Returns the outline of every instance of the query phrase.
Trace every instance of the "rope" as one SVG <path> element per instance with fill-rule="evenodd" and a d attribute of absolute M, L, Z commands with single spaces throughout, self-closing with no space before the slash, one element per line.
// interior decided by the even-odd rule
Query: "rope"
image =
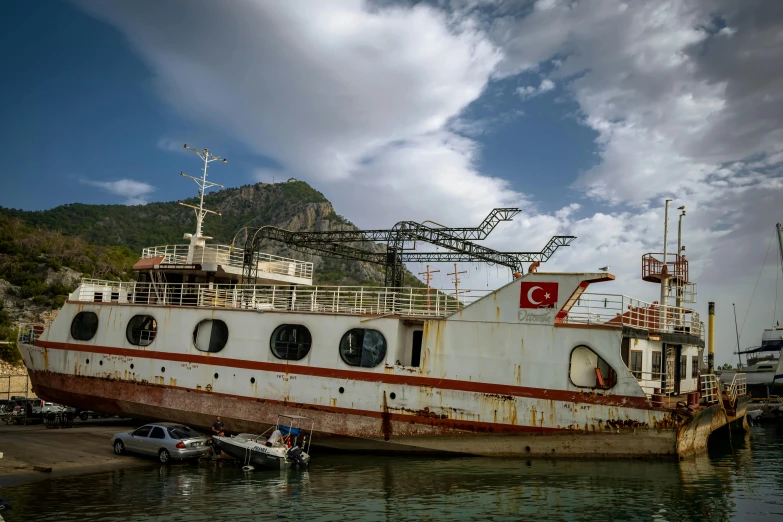
<path fill-rule="evenodd" d="M 776 289 L 773 316 L 773 321 L 777 321 L 776 308 L 777 308 L 778 296 L 779 282 L 780 270 L 776 270 L 776 280 L 775 291 Z M 780 253 L 779 251 L 777 256 L 778 260 L 778 269 L 781 265 Z"/>
<path fill-rule="evenodd" d="M 730 427 L 731 422 L 729 420 L 727 411 L 724 403 L 723 402 L 723 391 L 719 388 L 720 392 L 719 399 L 719 403 L 723 412 L 727 422 L 727 426 L 729 434 L 729 444 L 733 457 L 735 454 L 732 441 L 731 426 Z"/>
<path fill-rule="evenodd" d="M 744 328 L 745 322 L 746 322 L 749 311 L 762 274 L 771 245 L 774 238 L 774 233 L 771 238 L 763 261 L 761 265 L 758 277 L 746 311 L 739 334 L 740 338 Z M 738 350 L 740 349 L 738 346 Z"/>

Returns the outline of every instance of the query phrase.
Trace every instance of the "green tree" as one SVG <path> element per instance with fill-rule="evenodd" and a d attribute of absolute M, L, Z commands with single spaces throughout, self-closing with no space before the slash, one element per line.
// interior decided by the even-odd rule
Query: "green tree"
<path fill-rule="evenodd" d="M 22 358 L 17 345 L 17 329 L 13 328 L 7 311 L 0 304 L 0 359 L 15 365 L 22 362 Z"/>

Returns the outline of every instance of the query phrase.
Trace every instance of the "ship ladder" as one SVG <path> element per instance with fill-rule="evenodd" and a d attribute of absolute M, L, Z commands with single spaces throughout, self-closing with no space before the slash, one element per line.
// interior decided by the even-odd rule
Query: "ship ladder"
<path fill-rule="evenodd" d="M 251 449 L 249 448 L 245 448 L 245 453 L 244 464 L 242 468 L 243 471 L 252 471 L 256 468 L 250 465 L 251 453 Z"/>

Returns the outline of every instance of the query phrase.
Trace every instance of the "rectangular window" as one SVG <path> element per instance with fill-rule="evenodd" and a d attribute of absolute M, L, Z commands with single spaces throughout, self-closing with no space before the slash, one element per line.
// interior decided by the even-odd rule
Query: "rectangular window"
<path fill-rule="evenodd" d="M 699 361 L 697 356 L 692 356 L 692 370 L 691 374 L 692 378 L 696 378 L 699 374 Z"/>
<path fill-rule="evenodd" d="M 412 340 L 412 348 L 411 361 L 410 365 L 416 367 L 420 366 L 421 358 L 421 352 L 423 336 L 423 331 L 419 330 L 414 330 Z"/>
<path fill-rule="evenodd" d="M 687 377 L 687 363 L 688 357 L 684 355 L 683 354 L 680 358 L 680 380 L 686 379 Z"/>
<path fill-rule="evenodd" d="M 631 370 L 634 376 L 638 379 L 642 379 L 642 360 L 643 352 L 634 350 L 631 353 Z"/>
<path fill-rule="evenodd" d="M 652 374 L 652 379 L 657 380 L 661 379 L 662 365 L 662 351 L 652 351 L 652 366 L 651 370 Z"/>

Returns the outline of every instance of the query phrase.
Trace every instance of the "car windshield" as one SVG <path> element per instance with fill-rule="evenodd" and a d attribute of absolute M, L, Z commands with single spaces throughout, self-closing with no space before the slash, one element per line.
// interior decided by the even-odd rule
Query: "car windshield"
<path fill-rule="evenodd" d="M 168 428 L 169 436 L 173 439 L 182 439 L 195 438 L 200 436 L 200 434 L 194 430 L 188 427 L 184 426 L 174 426 Z"/>

